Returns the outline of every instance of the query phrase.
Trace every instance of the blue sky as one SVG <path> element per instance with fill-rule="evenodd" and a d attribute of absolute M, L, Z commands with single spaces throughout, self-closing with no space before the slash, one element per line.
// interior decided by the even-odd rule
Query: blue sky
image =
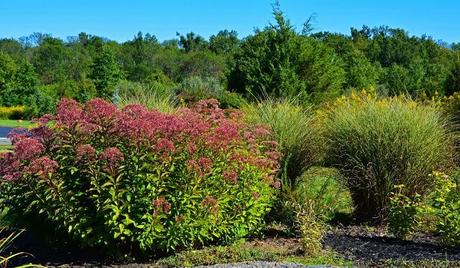
<path fill-rule="evenodd" d="M 0 0 L 0 37 L 18 37 L 28 35 L 34 32 L 50 33 L 54 36 L 63 38 L 76 35 L 81 31 L 119 41 L 131 39 L 139 31 L 152 33 L 160 40 L 175 38 L 175 32 L 185 33 L 193 31 L 207 38 L 222 29 L 234 29 L 243 37 L 252 33 L 255 26 L 260 28 L 272 21 L 271 8 L 272 0 L 150 0 L 132 0 L 126 1 L 110 0 Z M 460 42 L 460 1 L 452 0 L 295 0 L 280 0 L 281 8 L 296 27 L 300 30 L 303 23 L 311 14 L 316 13 L 314 26 L 317 31 L 325 31 L 349 33 L 350 26 L 360 28 L 363 25 L 376 26 L 385 25 L 402 28 L 414 35 L 425 34 L 447 42 Z"/>

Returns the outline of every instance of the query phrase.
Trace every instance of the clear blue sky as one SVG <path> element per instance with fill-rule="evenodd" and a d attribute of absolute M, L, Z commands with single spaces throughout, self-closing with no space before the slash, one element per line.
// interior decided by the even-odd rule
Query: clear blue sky
<path fill-rule="evenodd" d="M 185 33 L 193 31 L 207 38 L 222 29 L 234 29 L 243 37 L 252 33 L 255 27 L 263 27 L 272 20 L 271 9 L 272 0 L 130 0 L 123 1 L 110 0 L 0 0 L 0 37 L 18 37 L 28 35 L 34 32 L 50 33 L 54 36 L 64 38 L 77 35 L 81 31 L 119 41 L 131 39 L 139 31 L 152 33 L 160 40 L 175 38 L 175 32 Z M 447 42 L 460 42 L 460 1 L 453 0 L 303 0 L 280 0 L 281 8 L 296 27 L 301 30 L 302 23 L 313 13 L 317 15 L 314 24 L 315 30 L 348 33 L 351 26 L 361 28 L 362 25 L 376 26 L 385 25 L 403 28 L 413 35 L 425 34 Z"/>

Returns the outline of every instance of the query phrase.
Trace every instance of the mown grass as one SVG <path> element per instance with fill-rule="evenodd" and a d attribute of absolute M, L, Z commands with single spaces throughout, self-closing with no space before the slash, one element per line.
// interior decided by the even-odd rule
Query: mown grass
<path fill-rule="evenodd" d="M 4 119 L 0 119 L 0 127 L 20 127 L 27 128 L 31 126 L 33 126 L 33 124 L 31 121 L 25 120 L 16 120 Z"/>
<path fill-rule="evenodd" d="M 0 145 L 0 153 L 3 152 L 11 151 L 13 147 L 14 146 L 8 145 Z"/>

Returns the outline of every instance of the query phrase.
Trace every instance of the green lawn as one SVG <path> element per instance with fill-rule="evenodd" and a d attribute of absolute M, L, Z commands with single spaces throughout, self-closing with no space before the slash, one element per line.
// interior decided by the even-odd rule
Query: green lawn
<path fill-rule="evenodd" d="M 3 152 L 11 150 L 13 147 L 10 145 L 0 145 L 0 153 Z"/>
<path fill-rule="evenodd" d="M 26 128 L 32 126 L 33 124 L 33 123 L 27 120 L 16 120 L 0 119 L 0 127 L 22 127 Z"/>

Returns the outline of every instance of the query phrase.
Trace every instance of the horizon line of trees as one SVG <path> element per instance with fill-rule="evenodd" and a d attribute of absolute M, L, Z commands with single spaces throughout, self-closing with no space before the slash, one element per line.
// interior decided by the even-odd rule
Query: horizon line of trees
<path fill-rule="evenodd" d="M 154 35 L 138 33 L 132 40 L 121 43 L 101 37 L 84 33 L 63 40 L 47 34 L 37 33 L 16 39 L 0 38 L 0 106 L 26 105 L 33 108 L 32 114 L 41 114 L 47 112 L 57 100 L 63 97 L 73 98 L 83 102 L 95 97 L 113 99 L 117 92 L 117 84 L 127 81 L 144 85 L 148 88 L 167 87 L 175 90 L 189 78 L 217 81 L 222 89 L 238 93 L 248 98 L 267 96 L 283 97 L 298 96 L 302 101 L 314 103 L 337 96 L 351 88 L 376 88 L 379 92 L 390 95 L 405 94 L 417 96 L 449 95 L 460 90 L 460 43 L 445 44 L 427 36 L 410 36 L 407 31 L 384 26 L 372 28 L 364 25 L 361 29 L 351 28 L 349 35 L 329 32 L 313 32 L 308 20 L 301 32 L 297 32 L 279 8 L 275 5 L 273 13 L 276 22 L 261 29 L 256 29 L 252 35 L 240 39 L 236 31 L 223 30 L 207 39 L 192 32 L 182 35 L 177 32 L 177 39 L 159 42 Z"/>

